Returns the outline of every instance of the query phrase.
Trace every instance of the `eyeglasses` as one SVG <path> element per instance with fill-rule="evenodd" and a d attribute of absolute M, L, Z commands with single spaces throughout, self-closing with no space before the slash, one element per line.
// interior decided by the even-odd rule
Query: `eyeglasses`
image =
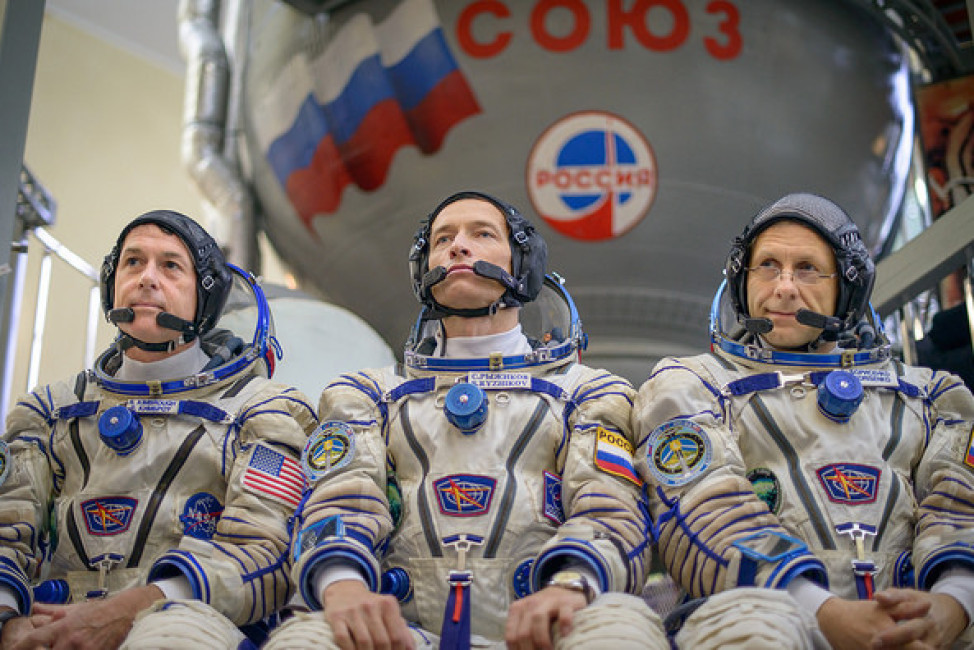
<path fill-rule="evenodd" d="M 767 282 L 778 281 L 784 273 L 791 276 L 794 282 L 804 285 L 814 285 L 825 279 L 829 279 L 837 276 L 837 273 L 823 274 L 814 268 L 801 268 L 792 272 L 784 271 L 779 267 L 771 265 L 762 265 L 762 266 L 746 268 L 748 272 L 754 275 L 754 277 L 763 282 Z"/>

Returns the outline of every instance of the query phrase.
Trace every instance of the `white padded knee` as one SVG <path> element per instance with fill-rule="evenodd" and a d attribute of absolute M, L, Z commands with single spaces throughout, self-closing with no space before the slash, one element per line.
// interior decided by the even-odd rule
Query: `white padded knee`
<path fill-rule="evenodd" d="M 334 650 L 338 648 L 331 628 L 324 618 L 324 614 L 320 611 L 312 612 L 298 612 L 271 633 L 266 643 L 261 647 L 265 650 L 298 650 L 308 648 L 319 648 L 323 650 Z"/>
<path fill-rule="evenodd" d="M 236 650 L 247 637 L 231 621 L 209 605 L 195 600 L 159 601 L 136 617 L 132 629 L 119 650 L 165 650 L 173 648 L 194 648 L 220 650 Z"/>
<path fill-rule="evenodd" d="M 659 617 L 640 597 L 617 592 L 608 592 L 601 595 L 587 607 L 576 613 L 570 633 L 565 638 L 558 638 L 556 629 L 555 647 L 560 650 L 603 650 L 607 648 L 614 650 L 666 650 L 670 648 Z"/>
<path fill-rule="evenodd" d="M 312 612 L 299 612 L 273 631 L 265 644 L 261 646 L 262 650 L 301 650 L 305 649 L 326 650 L 338 650 L 331 627 L 325 620 L 324 615 L 320 610 Z M 420 630 L 410 627 L 410 631 L 413 637 L 417 650 L 430 650 L 436 646 L 437 640 L 435 636 L 425 634 Z"/>
<path fill-rule="evenodd" d="M 712 649 L 733 650 L 811 650 L 816 647 L 815 622 L 802 614 L 797 604 L 786 591 L 755 588 L 735 588 L 713 595 L 689 617 L 676 637 L 677 647 L 698 650 Z"/>

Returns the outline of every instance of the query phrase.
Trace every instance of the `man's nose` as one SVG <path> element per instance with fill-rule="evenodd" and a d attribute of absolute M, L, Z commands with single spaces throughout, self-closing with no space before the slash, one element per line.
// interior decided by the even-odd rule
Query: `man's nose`
<path fill-rule="evenodd" d="M 469 256 L 470 252 L 470 248 L 465 236 L 459 233 L 453 240 L 450 252 L 452 256 L 458 256 L 460 255 Z"/>
<path fill-rule="evenodd" d="M 778 275 L 775 285 L 776 292 L 781 293 L 794 294 L 798 292 L 794 271 L 781 271 Z"/>
<path fill-rule="evenodd" d="M 155 286 L 157 279 L 157 271 L 156 266 L 150 263 L 145 265 L 140 274 L 139 280 L 141 285 L 146 285 Z"/>

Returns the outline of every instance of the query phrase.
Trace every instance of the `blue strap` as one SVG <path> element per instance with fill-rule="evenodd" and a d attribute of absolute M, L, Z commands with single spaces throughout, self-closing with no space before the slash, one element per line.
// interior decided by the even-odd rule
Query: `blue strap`
<path fill-rule="evenodd" d="M 470 586 L 472 575 L 470 571 L 455 570 L 450 572 L 449 579 L 450 589 L 444 613 L 442 627 L 440 635 L 440 648 L 455 650 L 470 650 Z"/>
<path fill-rule="evenodd" d="M 567 399 L 567 396 L 564 390 L 558 385 L 540 378 L 531 378 L 531 390 L 534 392 L 547 394 L 557 399 Z"/>
<path fill-rule="evenodd" d="M 777 389 L 781 384 L 780 373 L 774 373 L 764 373 L 745 377 L 734 381 L 727 384 L 726 388 L 731 395 L 738 396 L 764 390 Z"/>
<path fill-rule="evenodd" d="M 396 402 L 403 397 L 412 394 L 429 392 L 435 389 L 436 381 L 436 377 L 415 379 L 404 382 L 389 392 L 388 397 L 388 401 Z"/>
<path fill-rule="evenodd" d="M 203 402 L 188 400 L 179 402 L 179 413 L 193 416 L 215 422 L 222 422 L 233 419 L 224 411 L 213 405 Z"/>
<path fill-rule="evenodd" d="M 88 417 L 97 413 L 100 403 L 99 401 L 90 401 L 88 402 L 80 402 L 59 408 L 56 415 L 57 419 L 66 420 L 81 417 Z"/>

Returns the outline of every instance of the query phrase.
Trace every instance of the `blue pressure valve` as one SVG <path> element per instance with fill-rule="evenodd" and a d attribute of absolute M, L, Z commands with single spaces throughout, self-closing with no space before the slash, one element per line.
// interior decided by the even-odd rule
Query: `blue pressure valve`
<path fill-rule="evenodd" d="M 444 408 L 447 419 L 463 433 L 469 435 L 475 433 L 484 423 L 487 417 L 488 404 L 486 393 L 479 387 L 473 384 L 464 382 L 457 384 L 450 389 L 446 395 Z"/>
<path fill-rule="evenodd" d="M 819 409 L 825 416 L 834 421 L 841 423 L 847 422 L 862 402 L 864 393 L 860 380 L 852 373 L 842 370 L 835 370 L 828 373 L 818 388 L 818 403 Z"/>
<path fill-rule="evenodd" d="M 382 573 L 380 593 L 384 594 L 393 595 L 399 602 L 404 603 L 409 601 L 413 595 L 411 583 L 408 573 L 402 567 L 394 567 Z"/>
<path fill-rule="evenodd" d="M 108 408 L 101 416 L 98 423 L 99 433 L 104 443 L 121 456 L 129 455 L 141 442 L 143 432 L 142 426 L 136 414 L 123 405 Z"/>

